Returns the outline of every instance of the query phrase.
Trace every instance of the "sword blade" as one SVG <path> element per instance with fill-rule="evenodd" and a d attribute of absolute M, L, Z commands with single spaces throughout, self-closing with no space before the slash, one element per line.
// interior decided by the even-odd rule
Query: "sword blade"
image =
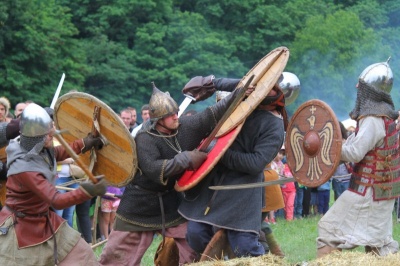
<path fill-rule="evenodd" d="M 50 108 L 54 109 L 55 104 L 58 98 L 64 81 L 65 77 L 65 73 L 63 73 L 60 81 L 54 96 L 50 106 Z"/>
<path fill-rule="evenodd" d="M 182 114 L 193 100 L 196 100 L 192 97 L 187 95 L 184 96 L 186 96 L 182 103 L 180 104 L 179 109 L 178 116 L 179 118 Z"/>
<path fill-rule="evenodd" d="M 209 189 L 214 190 L 231 190 L 242 189 L 255 188 L 268 186 L 272 185 L 283 184 L 296 181 L 295 178 L 291 177 L 293 178 L 288 178 L 270 181 L 255 183 L 246 184 L 232 185 L 211 186 L 210 185 Z"/>

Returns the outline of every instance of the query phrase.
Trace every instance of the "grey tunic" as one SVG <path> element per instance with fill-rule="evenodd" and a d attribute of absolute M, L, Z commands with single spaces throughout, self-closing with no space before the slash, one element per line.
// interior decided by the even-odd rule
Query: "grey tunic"
<path fill-rule="evenodd" d="M 187 199 L 182 201 L 179 210 L 182 216 L 189 220 L 205 223 L 223 228 L 240 231 L 259 233 L 261 224 L 262 194 L 263 188 L 257 188 L 237 190 L 230 190 L 218 191 L 211 203 L 210 210 L 207 215 L 203 215 L 214 192 L 207 188 L 212 185 L 229 185 L 262 182 L 264 178 L 263 171 L 266 165 L 271 162 L 278 152 L 282 145 L 284 138 L 284 127 L 282 118 L 276 116 L 270 112 L 256 109 L 247 119 L 241 131 L 233 143 L 210 174 L 202 180 L 198 186 L 187 192 Z M 223 178 L 222 182 L 219 180 Z"/>

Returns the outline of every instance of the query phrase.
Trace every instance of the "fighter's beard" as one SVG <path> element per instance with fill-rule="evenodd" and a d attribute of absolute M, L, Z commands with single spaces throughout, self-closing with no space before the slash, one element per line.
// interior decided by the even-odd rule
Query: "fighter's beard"
<path fill-rule="evenodd" d="M 158 125 L 166 130 L 168 132 L 163 132 L 166 133 L 171 134 L 178 129 L 179 124 L 179 122 L 175 128 L 171 128 L 167 127 L 164 125 L 160 123 L 158 123 Z M 164 131 L 163 129 L 162 131 Z"/>

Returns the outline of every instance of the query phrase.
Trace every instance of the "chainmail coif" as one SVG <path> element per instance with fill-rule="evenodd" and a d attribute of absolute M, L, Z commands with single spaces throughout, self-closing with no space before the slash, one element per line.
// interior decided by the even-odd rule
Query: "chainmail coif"
<path fill-rule="evenodd" d="M 395 110 L 391 95 L 379 89 L 374 88 L 362 80 L 359 80 L 359 84 L 355 108 L 349 114 L 352 119 L 358 120 L 366 116 L 384 116 L 388 117 L 392 119 L 397 119 L 399 115 L 397 111 Z"/>
<path fill-rule="evenodd" d="M 20 138 L 20 144 L 25 150 L 29 152 L 30 151 L 36 146 L 36 150 L 35 148 L 36 153 L 38 153 L 43 149 L 44 143 L 45 137 L 46 135 L 39 136 L 33 137 L 28 137 L 21 135 Z M 43 145 L 36 145 L 38 144 L 43 144 Z M 40 146 L 42 147 L 39 147 Z"/>

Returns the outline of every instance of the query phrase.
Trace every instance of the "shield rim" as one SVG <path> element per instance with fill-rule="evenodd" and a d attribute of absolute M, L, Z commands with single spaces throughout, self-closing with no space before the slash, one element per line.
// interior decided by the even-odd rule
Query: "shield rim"
<path fill-rule="evenodd" d="M 193 171 L 188 171 L 190 170 L 185 171 L 183 175 L 179 178 L 175 184 L 175 190 L 179 192 L 185 191 L 192 188 L 198 184 L 214 167 L 225 153 L 228 148 L 232 145 L 237 136 L 240 132 L 244 123 L 241 123 L 234 129 L 223 136 L 213 139 L 217 139 L 217 142 L 213 148 L 208 154 L 207 159 L 203 163 L 197 170 Z M 225 145 L 218 153 L 214 148 L 219 145 Z M 219 138 L 221 137 L 222 143 L 218 143 Z M 187 183 L 182 183 L 186 181 Z M 188 182 L 187 181 L 192 181 Z"/>
<path fill-rule="evenodd" d="M 253 74 L 255 75 L 252 85 L 256 84 L 256 89 L 244 100 L 240 104 L 232 113 L 225 123 L 221 127 L 216 136 L 219 137 L 229 132 L 246 119 L 268 94 L 277 82 L 287 63 L 290 55 L 288 47 L 280 46 L 271 51 L 260 60 L 248 72 L 240 81 L 235 89 L 245 86 L 244 85 Z M 274 67 L 276 71 L 270 71 Z"/>
<path fill-rule="evenodd" d="M 82 92 L 70 92 L 61 96 L 57 101 L 54 108 L 54 123 L 57 129 L 61 130 L 64 129 L 60 127 L 60 117 L 59 113 L 61 105 L 65 102 L 72 99 L 81 99 L 85 100 L 89 102 L 95 102 L 96 105 L 100 106 L 102 110 L 105 110 L 113 117 L 117 127 L 122 129 L 130 144 L 130 151 L 132 154 L 132 166 L 126 172 L 130 173 L 123 179 L 122 177 L 115 182 L 113 181 L 116 179 L 111 179 L 107 176 L 103 177 L 113 186 L 121 187 L 125 186 L 132 181 L 137 171 L 138 167 L 137 157 L 136 150 L 136 144 L 133 137 L 130 135 L 129 131 L 124 124 L 117 114 L 105 103 L 94 96 L 90 94 Z M 64 134 L 64 138 L 67 142 L 71 142 L 77 139 L 84 138 L 88 132 L 83 132 L 79 129 L 74 129 L 74 131 L 70 129 L 68 134 Z M 85 162 L 89 160 L 85 157 L 89 157 L 89 155 L 80 154 L 79 157 Z M 107 146 L 106 146 L 101 149 L 95 152 L 100 154 L 104 153 Z M 95 164 L 102 170 L 101 162 L 97 161 Z M 100 175 L 103 174 L 98 170 L 93 174 Z M 74 134 L 75 130 L 82 133 L 80 134 Z M 101 126 L 101 119 L 98 120 Z M 98 156 L 97 160 L 102 157 Z M 100 118 L 102 112 L 100 112 Z M 91 125 L 87 127 L 91 128 Z M 85 153 L 88 154 L 89 152 Z"/>

